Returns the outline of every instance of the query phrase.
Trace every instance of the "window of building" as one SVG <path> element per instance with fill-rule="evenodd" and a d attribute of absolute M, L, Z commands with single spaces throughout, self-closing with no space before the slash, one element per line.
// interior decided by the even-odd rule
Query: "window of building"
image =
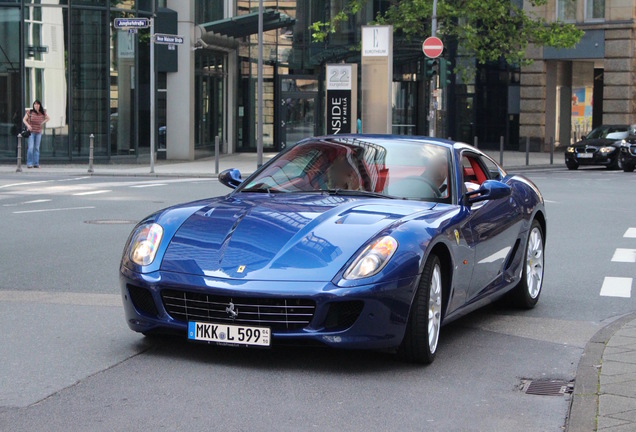
<path fill-rule="evenodd" d="M 2 18 L 0 22 L 0 47 L 3 57 L 0 61 L 0 158 L 15 158 L 16 144 L 16 136 L 21 125 L 24 114 L 21 102 L 22 97 L 20 87 L 20 46 L 12 40 L 12 35 L 19 34 L 20 22 L 20 9 L 13 7 L 0 7 L 0 14 Z"/>
<path fill-rule="evenodd" d="M 108 58 L 108 33 L 94 29 L 109 28 L 110 23 L 106 11 L 95 10 L 73 9 L 71 15 L 73 25 L 71 33 L 71 57 L 75 60 L 70 63 L 70 72 L 73 85 L 73 93 L 71 107 L 73 123 L 73 132 L 71 146 L 71 155 L 76 156 L 89 156 L 89 136 L 94 135 L 94 156 L 108 156 L 108 138 L 109 98 L 109 76 L 105 72 L 104 67 Z"/>
<path fill-rule="evenodd" d="M 585 17 L 585 21 L 596 20 L 603 20 L 605 16 L 605 0 L 586 0 Z"/>
<path fill-rule="evenodd" d="M 568 22 L 572 22 L 576 21 L 576 0 L 557 0 L 557 20 L 562 21 Z"/>

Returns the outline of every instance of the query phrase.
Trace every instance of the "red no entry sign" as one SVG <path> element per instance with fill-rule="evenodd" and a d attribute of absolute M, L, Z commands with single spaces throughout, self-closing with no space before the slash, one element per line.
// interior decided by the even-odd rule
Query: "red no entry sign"
<path fill-rule="evenodd" d="M 435 37 L 429 37 L 422 43 L 422 50 L 426 57 L 431 58 L 436 58 L 440 56 L 444 48 L 443 43 L 439 38 Z"/>

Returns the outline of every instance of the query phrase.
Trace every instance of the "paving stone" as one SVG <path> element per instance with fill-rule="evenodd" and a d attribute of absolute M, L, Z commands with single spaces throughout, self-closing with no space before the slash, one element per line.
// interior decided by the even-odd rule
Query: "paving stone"
<path fill-rule="evenodd" d="M 625 375 L 634 374 L 636 377 L 636 364 L 625 363 L 614 361 L 604 361 L 602 365 L 601 371 L 601 375 L 608 375 L 612 376 L 617 375 Z"/>
<path fill-rule="evenodd" d="M 601 384 L 600 391 L 601 394 L 608 394 L 633 398 L 636 402 L 636 384 L 632 381 L 630 382 L 619 383 L 607 384 L 605 385 Z"/>
<path fill-rule="evenodd" d="M 599 397 L 599 415 L 606 416 L 610 416 L 615 417 L 615 414 L 631 411 L 634 407 L 634 400 L 627 397 L 604 394 L 600 394 Z"/>
<path fill-rule="evenodd" d="M 606 430 L 614 430 L 613 428 L 624 425 L 631 424 L 627 421 L 604 416 L 598 416 L 597 431 Z"/>

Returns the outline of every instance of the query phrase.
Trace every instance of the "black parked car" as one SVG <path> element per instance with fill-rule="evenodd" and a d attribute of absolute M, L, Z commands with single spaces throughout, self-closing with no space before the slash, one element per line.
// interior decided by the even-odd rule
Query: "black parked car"
<path fill-rule="evenodd" d="M 614 169 L 618 168 L 619 161 L 618 157 L 620 145 L 622 140 L 628 137 L 629 133 L 629 125 L 603 125 L 594 129 L 575 144 L 567 147 L 565 154 L 565 162 L 568 169 L 573 170 L 577 169 L 581 165 L 600 165 L 605 166 L 610 169 Z"/>
<path fill-rule="evenodd" d="M 623 169 L 624 172 L 633 172 L 636 166 L 636 125 L 632 125 L 630 128 L 628 137 L 622 140 L 620 144 L 619 151 L 618 159 L 619 163 L 619 167 Z"/>

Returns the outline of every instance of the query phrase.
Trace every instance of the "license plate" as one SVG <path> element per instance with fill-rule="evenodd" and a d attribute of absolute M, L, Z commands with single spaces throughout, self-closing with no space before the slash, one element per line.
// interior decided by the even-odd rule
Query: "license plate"
<path fill-rule="evenodd" d="M 255 327 L 234 325 L 197 322 L 189 322 L 188 331 L 188 339 L 199 341 L 215 342 L 220 344 L 235 345 L 258 346 L 270 346 L 271 341 L 270 334 L 270 329 L 266 327 Z"/>
<path fill-rule="evenodd" d="M 594 155 L 591 153 L 579 153 L 581 154 L 577 154 L 577 157 L 581 159 L 586 158 L 593 158 Z"/>

